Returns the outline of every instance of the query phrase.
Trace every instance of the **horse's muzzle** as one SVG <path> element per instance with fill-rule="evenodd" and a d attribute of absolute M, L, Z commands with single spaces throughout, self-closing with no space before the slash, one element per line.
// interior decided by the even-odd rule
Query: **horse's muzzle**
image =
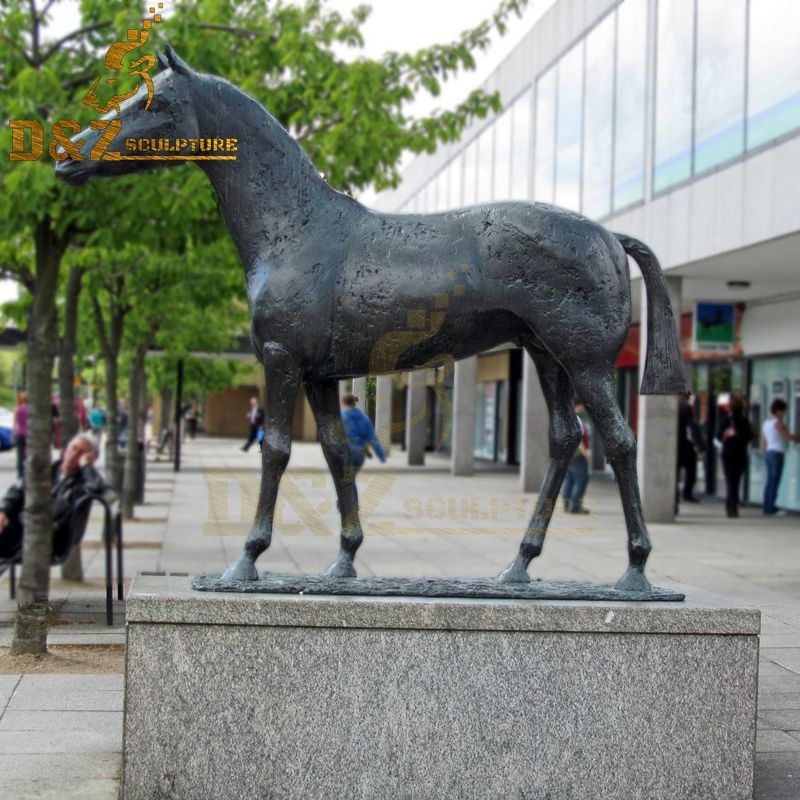
<path fill-rule="evenodd" d="M 70 186 L 77 186 L 84 185 L 89 179 L 91 175 L 91 168 L 83 161 L 78 161 L 70 159 L 66 159 L 57 163 L 55 169 L 56 176 L 61 179 Z"/>

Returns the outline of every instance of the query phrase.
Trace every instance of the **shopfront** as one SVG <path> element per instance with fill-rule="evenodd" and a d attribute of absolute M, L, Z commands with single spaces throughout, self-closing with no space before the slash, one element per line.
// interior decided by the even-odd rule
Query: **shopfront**
<path fill-rule="evenodd" d="M 522 350 L 517 349 L 487 354 L 479 357 L 475 389 L 475 409 L 474 454 L 476 458 L 487 461 L 512 464 L 518 462 L 521 422 L 521 400 Z"/>
<path fill-rule="evenodd" d="M 769 409 L 773 400 L 779 397 L 787 402 L 788 412 L 785 422 L 791 431 L 800 433 L 800 352 L 755 358 L 750 363 L 750 376 L 749 397 L 752 420 L 761 422 L 769 417 Z M 787 443 L 783 474 L 777 500 L 777 507 L 800 512 L 800 445 Z M 752 448 L 749 461 L 748 488 L 747 498 L 751 503 L 762 504 L 765 479 L 764 452 L 759 431 L 757 444 Z"/>

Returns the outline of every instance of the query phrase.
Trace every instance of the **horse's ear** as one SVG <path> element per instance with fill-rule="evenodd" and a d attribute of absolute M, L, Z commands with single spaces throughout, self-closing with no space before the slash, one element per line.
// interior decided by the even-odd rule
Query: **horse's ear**
<path fill-rule="evenodd" d="M 166 56 L 168 64 L 176 73 L 187 75 L 193 74 L 193 70 L 179 57 L 172 47 L 168 45 L 166 48 Z"/>
<path fill-rule="evenodd" d="M 169 68 L 169 63 L 165 55 L 161 52 L 157 52 L 156 57 L 157 55 L 157 61 L 160 71 L 163 71 Z"/>

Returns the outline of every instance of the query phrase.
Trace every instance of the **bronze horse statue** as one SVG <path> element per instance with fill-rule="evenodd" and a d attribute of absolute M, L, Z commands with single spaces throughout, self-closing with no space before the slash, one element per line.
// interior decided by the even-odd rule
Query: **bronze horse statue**
<path fill-rule="evenodd" d="M 186 140 L 201 138 L 237 139 L 236 161 L 198 160 L 214 187 L 224 219 L 244 265 L 255 353 L 265 370 L 266 414 L 261 485 L 256 517 L 239 559 L 221 580 L 257 580 L 256 560 L 270 545 L 278 485 L 290 456 L 292 414 L 299 386 L 304 386 L 317 422 L 322 449 L 335 483 L 341 517 L 340 554 L 323 575 L 355 577 L 354 558 L 363 539 L 356 488 L 339 410 L 337 384 L 341 379 L 430 366 L 444 356 L 458 360 L 512 340 L 524 347 L 535 363 L 549 412 L 549 464 L 538 499 L 516 557 L 497 579 L 504 582 L 528 582 L 527 566 L 540 554 L 566 469 L 582 433 L 572 404 L 577 392 L 597 425 L 618 481 L 627 530 L 629 567 L 616 586 L 636 592 L 650 590 L 643 571 L 651 546 L 642 511 L 636 472 L 636 442 L 617 405 L 614 386 L 615 363 L 632 319 L 627 252 L 638 262 L 647 290 L 647 357 L 641 387 L 642 394 L 683 394 L 686 388 L 676 328 L 662 271 L 653 253 L 638 240 L 610 232 L 578 214 L 542 203 L 512 202 L 485 204 L 429 215 L 378 213 L 328 186 L 295 140 L 260 104 L 223 78 L 196 73 L 170 49 L 160 59 L 150 108 L 146 111 L 144 92 L 125 102 L 116 116 L 121 127 L 102 161 L 87 158 L 101 131 L 90 128 L 73 138 L 84 159 L 60 161 L 55 172 L 69 184 L 80 184 L 94 176 L 114 176 L 181 162 L 174 160 L 123 160 L 125 139 L 141 137 L 177 140 L 187 154 Z M 408 335 L 410 310 L 426 329 L 422 335 Z"/>

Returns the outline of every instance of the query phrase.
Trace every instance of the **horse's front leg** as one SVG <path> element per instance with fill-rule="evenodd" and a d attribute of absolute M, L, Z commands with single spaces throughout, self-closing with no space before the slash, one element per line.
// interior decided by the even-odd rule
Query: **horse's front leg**
<path fill-rule="evenodd" d="M 357 577 L 354 565 L 355 554 L 363 540 L 363 533 L 360 522 L 354 471 L 351 464 L 351 456 L 341 416 L 337 384 L 334 379 L 307 384 L 306 391 L 316 419 L 321 445 L 335 485 L 341 519 L 340 551 L 338 557 L 322 574 L 333 577 Z"/>
<path fill-rule="evenodd" d="M 279 483 L 289 461 L 291 445 L 291 424 L 299 383 L 299 370 L 282 361 L 278 363 L 265 363 L 266 402 L 265 406 L 264 439 L 262 443 L 262 471 L 259 499 L 254 524 L 247 536 L 242 555 L 222 576 L 222 580 L 256 580 L 259 576 L 254 562 L 270 545 L 273 527 L 273 518 Z"/>

